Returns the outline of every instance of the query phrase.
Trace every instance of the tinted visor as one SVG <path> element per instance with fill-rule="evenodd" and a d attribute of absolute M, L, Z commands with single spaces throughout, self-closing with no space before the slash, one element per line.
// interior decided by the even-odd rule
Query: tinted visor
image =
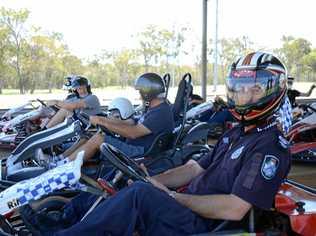
<path fill-rule="evenodd" d="M 109 110 L 108 113 L 108 117 L 114 119 L 122 119 L 121 116 L 120 111 L 117 109 L 112 109 L 114 110 Z"/>
<path fill-rule="evenodd" d="M 238 71 L 233 71 L 230 76 L 226 81 L 227 95 L 230 105 L 242 108 L 248 108 L 254 105 L 257 106 L 266 102 L 271 95 L 278 90 L 278 85 L 279 83 L 278 78 L 278 74 L 270 71 L 264 70 L 259 70 L 255 71 L 249 70 L 242 70 Z"/>
<path fill-rule="evenodd" d="M 73 89 L 76 89 L 80 87 L 81 86 L 86 86 L 86 88 L 89 84 L 87 79 L 83 77 L 77 77 L 77 78 L 72 80 L 71 84 Z"/>

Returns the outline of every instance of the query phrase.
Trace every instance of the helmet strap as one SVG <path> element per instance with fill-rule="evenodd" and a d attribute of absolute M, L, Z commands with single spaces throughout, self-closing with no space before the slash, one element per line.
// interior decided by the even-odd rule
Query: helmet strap
<path fill-rule="evenodd" d="M 150 102 L 149 101 L 145 101 L 144 103 L 145 109 L 145 113 L 146 113 L 150 106 Z"/>

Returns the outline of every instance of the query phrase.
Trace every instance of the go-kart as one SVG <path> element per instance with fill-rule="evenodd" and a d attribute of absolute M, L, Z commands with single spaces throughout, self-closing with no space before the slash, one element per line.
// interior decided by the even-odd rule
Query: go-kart
<path fill-rule="evenodd" d="M 6 112 L 2 117 L 2 121 L 0 121 L 0 131 L 1 129 L 0 138 L 0 148 L 5 149 L 13 149 L 22 141 L 28 136 L 40 130 L 41 130 L 40 124 L 41 126 L 42 119 L 52 117 L 58 109 L 57 107 L 53 106 L 47 106 L 42 100 L 39 99 L 35 100 L 41 104 L 39 107 L 35 107 L 32 103 L 23 104 L 25 105 L 12 109 Z M 31 104 L 34 109 L 26 113 L 17 115 L 12 119 L 12 115 L 24 109 L 24 108 L 30 104 Z"/>
<path fill-rule="evenodd" d="M 92 127 L 92 131 L 88 116 L 84 114 L 76 114 L 75 119 L 69 118 L 63 122 L 51 128 L 36 133 L 28 137 L 17 146 L 10 156 L 1 160 L 0 161 L 1 166 L 0 175 L 1 179 L 0 183 L 8 181 L 15 183 L 25 179 L 28 179 L 39 175 L 50 169 L 50 160 L 38 160 L 35 156 L 35 150 L 39 148 L 44 149 L 49 149 L 51 154 L 56 154 L 58 146 L 65 143 L 69 143 L 72 144 L 78 142 L 83 137 L 87 137 L 91 136 L 91 132 L 97 131 Z"/>
<path fill-rule="evenodd" d="M 225 221 L 220 222 L 211 232 L 203 234 L 199 234 L 199 236 L 214 235 L 244 235 L 256 233 L 256 235 L 304 235 L 308 236 L 312 235 L 316 235 L 316 191 L 305 186 L 301 185 L 289 180 L 285 180 L 275 197 L 274 208 L 269 211 L 265 211 L 254 208 L 252 208 L 248 215 L 247 214 L 241 222 Z M 146 174 L 133 159 L 126 156 L 117 149 L 107 144 L 102 144 L 101 151 L 112 164 L 121 172 L 129 178 L 136 180 L 147 182 Z"/>
<path fill-rule="evenodd" d="M 9 157 L 0 161 L 2 167 L 1 172 L 1 179 L 6 181 L 10 181 L 17 182 L 26 179 L 34 177 L 44 172 L 48 169 L 47 163 L 41 163 L 40 160 L 36 160 L 34 156 L 36 148 L 50 148 L 65 141 L 79 137 L 82 129 L 80 121 L 72 121 L 71 119 L 67 119 L 62 123 L 50 129 L 44 130 L 40 132 L 34 134 L 28 137 L 16 147 Z"/>
<path fill-rule="evenodd" d="M 292 159 L 296 161 L 305 162 L 316 163 L 316 110 L 312 106 L 308 105 L 302 105 L 306 111 L 301 119 L 296 121 L 293 125 L 290 131 L 287 136 L 290 143 L 290 150 L 292 155 Z"/>
<path fill-rule="evenodd" d="M 30 101 L 26 103 L 16 107 L 14 107 L 5 112 L 1 117 L 0 120 L 1 123 L 0 123 L 2 126 L 2 122 L 8 121 L 14 118 L 14 115 L 20 112 L 24 109 L 30 106 L 34 109 L 36 109 L 35 105 L 34 107 L 32 101 Z"/>
<path fill-rule="evenodd" d="M 29 235 L 33 233 L 31 227 L 28 229 L 22 220 L 25 215 L 25 212 L 31 209 L 42 214 L 46 214 L 48 216 L 54 216 L 59 209 L 66 203 L 80 192 L 88 192 L 106 199 L 106 195 L 111 195 L 115 193 L 114 187 L 107 181 L 100 179 L 96 181 L 86 176 L 81 173 L 81 168 L 83 161 L 83 152 L 79 152 L 77 156 L 76 160 L 50 170 L 37 177 L 17 183 L 3 190 L 0 195 L 0 235 Z M 111 182 L 115 185 L 115 179 Z"/>

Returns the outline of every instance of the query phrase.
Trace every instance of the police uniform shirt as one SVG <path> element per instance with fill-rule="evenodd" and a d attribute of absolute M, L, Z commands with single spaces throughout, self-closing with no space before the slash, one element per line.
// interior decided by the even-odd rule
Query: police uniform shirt
<path fill-rule="evenodd" d="M 135 146 L 139 146 L 144 147 L 145 151 L 149 149 L 153 142 L 156 137 L 160 134 L 164 132 L 167 133 L 172 132 L 174 128 L 174 120 L 172 110 L 170 106 L 170 105 L 165 102 L 164 102 L 156 106 L 148 109 L 147 112 L 136 122 L 143 125 L 152 132 L 148 135 L 134 139 L 127 139 L 127 143 Z"/>
<path fill-rule="evenodd" d="M 270 125 L 263 127 L 255 128 L 249 131 L 245 134 L 240 126 L 234 128 L 228 131 L 217 144 L 213 152 L 201 158 L 198 163 L 206 171 L 192 181 L 188 188 L 188 192 L 192 194 L 204 195 L 209 194 L 233 194 L 253 205 L 263 209 L 271 209 L 275 195 L 281 183 L 288 173 L 290 166 L 290 156 L 287 142 L 283 137 L 275 125 Z"/>

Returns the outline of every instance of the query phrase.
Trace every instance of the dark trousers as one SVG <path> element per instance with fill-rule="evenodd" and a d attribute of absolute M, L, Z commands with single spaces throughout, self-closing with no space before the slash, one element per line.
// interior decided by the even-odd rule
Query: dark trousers
<path fill-rule="evenodd" d="M 132 185 L 123 189 L 114 196 L 102 202 L 82 221 L 79 219 L 84 215 L 88 208 L 93 202 L 94 197 L 86 195 L 76 199 L 66 208 L 65 214 L 68 214 L 67 218 L 71 218 L 77 222 L 70 227 L 54 233 L 52 235 L 65 236 L 104 235 L 121 236 L 125 235 L 127 236 L 132 235 L 136 231 L 141 235 L 155 236 L 178 235 L 188 235 L 198 233 L 207 232 L 210 221 L 203 218 L 194 213 L 189 209 L 180 204 L 174 199 L 158 189 L 149 184 L 137 182 Z"/>

